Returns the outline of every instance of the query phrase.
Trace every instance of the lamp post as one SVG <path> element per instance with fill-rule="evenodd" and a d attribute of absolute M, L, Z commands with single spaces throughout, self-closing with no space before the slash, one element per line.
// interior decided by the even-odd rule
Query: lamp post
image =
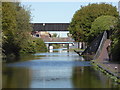
<path fill-rule="evenodd" d="M 47 24 L 43 23 L 43 31 L 45 31 L 45 25 Z M 47 44 L 46 43 L 46 47 L 48 48 L 49 51 L 49 46 L 51 45 Z"/>
<path fill-rule="evenodd" d="M 43 76 L 43 88 L 45 88 L 45 75 Z M 45 23 L 43 23 L 43 31 L 45 31 Z M 49 47 L 49 44 L 48 44 L 48 47 Z M 45 74 L 45 73 L 44 73 Z"/>
<path fill-rule="evenodd" d="M 43 23 L 43 29 L 45 32 L 45 23 Z"/>

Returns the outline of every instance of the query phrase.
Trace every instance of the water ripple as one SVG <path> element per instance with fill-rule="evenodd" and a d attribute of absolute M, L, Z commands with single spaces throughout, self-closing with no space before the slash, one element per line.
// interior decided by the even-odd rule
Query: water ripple
<path fill-rule="evenodd" d="M 8 67 L 41 67 L 45 66 L 46 67 L 50 66 L 51 67 L 56 67 L 54 66 L 59 67 L 64 67 L 62 66 L 67 67 L 71 66 L 69 67 L 74 66 L 91 66 L 90 62 L 88 61 L 46 61 L 40 60 L 42 61 L 30 61 L 20 62 L 7 64 Z"/>

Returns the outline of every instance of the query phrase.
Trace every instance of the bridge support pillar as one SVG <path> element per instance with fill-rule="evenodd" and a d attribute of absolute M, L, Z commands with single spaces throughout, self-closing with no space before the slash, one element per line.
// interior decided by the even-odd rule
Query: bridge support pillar
<path fill-rule="evenodd" d="M 49 50 L 49 48 L 50 44 L 46 44 L 47 49 Z"/>
<path fill-rule="evenodd" d="M 79 48 L 82 49 L 83 47 L 83 42 L 78 42 L 77 44 L 78 46 L 78 50 Z"/>
<path fill-rule="evenodd" d="M 67 44 L 67 48 L 68 52 L 70 48 L 69 46 L 71 45 Z"/>

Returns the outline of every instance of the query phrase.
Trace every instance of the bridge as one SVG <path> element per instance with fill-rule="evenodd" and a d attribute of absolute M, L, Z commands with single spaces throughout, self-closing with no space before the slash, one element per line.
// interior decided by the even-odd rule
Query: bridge
<path fill-rule="evenodd" d="M 68 31 L 68 28 L 70 24 L 68 23 L 31 23 L 33 28 L 33 31 Z"/>
<path fill-rule="evenodd" d="M 64 38 L 52 37 L 42 37 L 42 38 L 48 49 L 49 49 L 50 45 L 53 44 L 67 44 L 68 45 L 67 47 L 69 50 L 70 45 L 73 45 L 74 44 L 74 40 L 72 38 L 68 37 Z"/>
<path fill-rule="evenodd" d="M 52 37 L 50 32 L 54 32 L 56 33 L 57 32 L 61 33 L 62 32 L 66 32 L 63 34 L 68 34 L 69 33 L 68 29 L 69 25 L 69 23 L 31 23 L 33 28 L 33 34 L 35 37 L 39 37 L 43 40 L 49 50 L 49 47 L 53 44 L 67 44 L 67 48 L 69 49 L 70 45 L 73 45 L 74 44 L 74 40 L 70 37 L 66 35 L 68 37 Z M 46 34 L 45 36 L 45 34 L 43 35 L 39 33 L 41 32 L 49 32 L 49 33 Z"/>

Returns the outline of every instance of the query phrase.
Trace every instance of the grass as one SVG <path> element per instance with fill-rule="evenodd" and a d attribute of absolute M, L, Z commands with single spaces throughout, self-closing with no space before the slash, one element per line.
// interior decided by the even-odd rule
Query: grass
<path fill-rule="evenodd" d="M 106 72 L 106 70 L 111 72 L 114 73 L 116 72 L 114 69 L 110 68 L 104 64 L 101 63 L 97 60 L 92 60 L 93 63 L 91 64 L 96 67 L 95 68 L 100 70 L 100 71 L 104 73 L 108 76 L 113 79 L 117 82 L 120 83 L 120 79 L 116 79 L 118 78 L 116 76 L 112 76 L 112 75 Z M 102 67 L 103 68 L 98 67 L 98 65 Z"/>
<path fill-rule="evenodd" d="M 99 62 L 99 60 L 94 60 L 94 62 L 108 70 L 114 73 L 116 72 L 116 70 L 111 68 L 108 68 L 110 67 L 106 64 L 102 64 L 104 63 Z"/>

